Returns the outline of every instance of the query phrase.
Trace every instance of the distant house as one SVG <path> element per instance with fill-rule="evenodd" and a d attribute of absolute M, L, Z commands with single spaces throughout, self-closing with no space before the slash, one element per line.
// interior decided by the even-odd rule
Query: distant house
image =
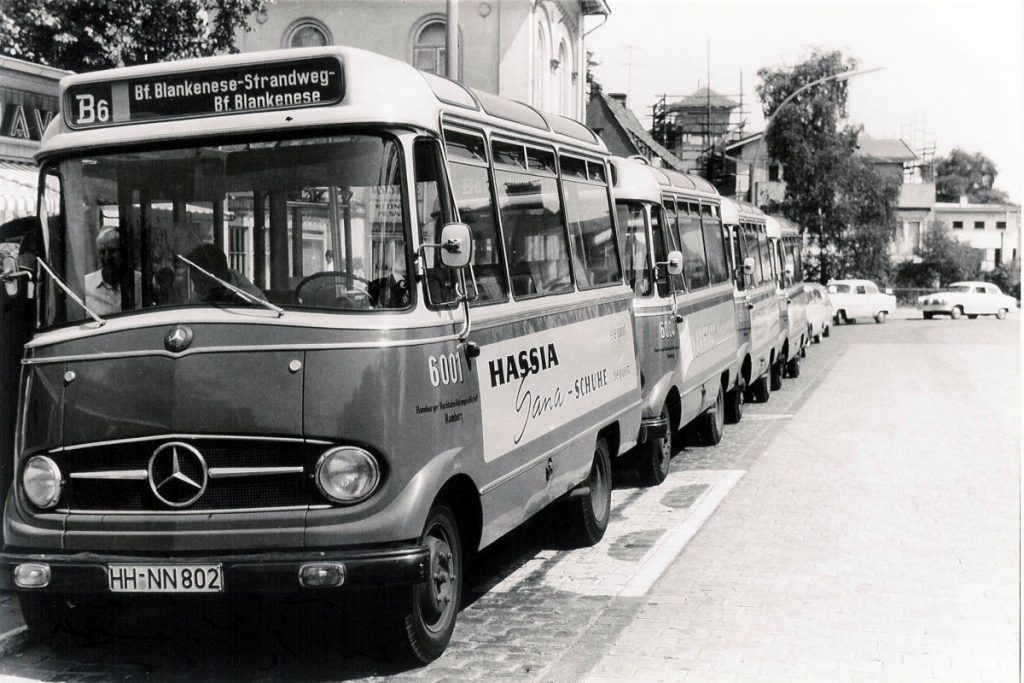
<path fill-rule="evenodd" d="M 761 205 L 769 201 L 781 201 L 785 195 L 784 169 L 782 164 L 771 158 L 763 139 L 763 132 L 756 132 L 724 145 L 726 159 L 735 172 L 727 175 L 733 182 L 718 187 L 720 193 L 744 200 L 755 199 L 750 192 L 752 175 L 756 186 L 756 203 Z"/>
<path fill-rule="evenodd" d="M 1021 208 L 1016 204 L 971 204 L 964 198 L 958 203 L 936 202 L 932 209 L 933 218 L 949 228 L 951 236 L 959 241 L 982 251 L 982 270 L 991 270 L 1001 265 L 1008 265 L 1018 256 L 1021 243 L 1020 224 Z"/>
<path fill-rule="evenodd" d="M 605 93 L 598 84 L 593 84 L 587 108 L 586 124 L 600 136 L 613 155 L 626 157 L 639 155 L 648 160 L 653 166 L 667 168 L 682 172 L 686 170 L 682 161 L 654 139 L 631 110 L 626 106 L 626 95 L 621 93 Z"/>
<path fill-rule="evenodd" d="M 924 233 L 931 218 L 932 209 L 936 200 L 935 181 L 923 179 L 921 175 L 911 172 L 919 156 L 901 139 L 873 138 L 862 133 L 858 139 L 858 147 L 855 154 L 869 162 L 882 175 L 898 180 L 901 184 L 897 210 L 898 229 L 891 248 L 892 259 L 899 261 L 913 258 L 915 251 L 922 246 Z"/>
<path fill-rule="evenodd" d="M 739 103 L 706 87 L 701 87 L 691 94 L 665 105 L 663 116 L 654 121 L 654 126 L 659 128 L 666 147 L 681 159 L 688 171 L 692 173 L 699 172 L 702 160 L 707 150 L 719 143 L 730 131 L 733 111 L 739 107 Z"/>

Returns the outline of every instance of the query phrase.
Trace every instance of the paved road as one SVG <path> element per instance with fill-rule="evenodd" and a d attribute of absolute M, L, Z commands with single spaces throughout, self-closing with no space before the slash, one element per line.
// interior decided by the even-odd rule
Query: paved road
<path fill-rule="evenodd" d="M 629 471 L 618 471 L 613 523 L 604 541 L 593 549 L 565 551 L 558 542 L 558 519 L 547 514 L 487 552 L 469 578 L 468 596 L 450 650 L 427 668 L 406 670 L 386 660 L 356 622 L 344 625 L 338 610 L 308 605 L 249 602 L 212 612 L 191 604 L 121 616 L 109 629 L 36 643 L 0 658 L 0 674 L 40 680 L 89 681 L 151 677 L 161 680 L 493 680 L 793 680 L 1016 681 L 1019 655 L 1019 322 L 981 319 L 975 321 L 903 320 L 839 327 L 824 344 L 811 347 L 801 378 L 787 382 L 768 404 L 748 406 L 746 416 L 714 449 L 687 445 L 676 455 L 668 481 L 656 489 L 638 489 Z"/>

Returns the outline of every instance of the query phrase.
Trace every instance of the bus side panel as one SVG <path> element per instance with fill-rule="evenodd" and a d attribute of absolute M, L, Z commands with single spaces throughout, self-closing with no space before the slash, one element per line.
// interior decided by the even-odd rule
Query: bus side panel
<path fill-rule="evenodd" d="M 635 317 L 635 329 L 639 367 L 643 382 L 643 417 L 657 417 L 675 380 L 680 343 L 677 327 L 669 308 L 638 308 Z"/>
<path fill-rule="evenodd" d="M 483 424 L 483 458 L 486 463 L 483 504 L 484 514 L 483 546 L 504 534 L 585 479 L 591 467 L 597 431 L 623 417 L 621 439 L 633 441 L 639 425 L 639 387 L 629 298 L 598 307 L 578 308 L 477 331 L 482 353 L 477 360 Z"/>
<path fill-rule="evenodd" d="M 720 375 L 735 361 L 737 344 L 737 330 L 732 286 L 727 284 L 701 293 L 696 302 L 692 296 L 680 299 L 679 313 L 684 317 L 679 326 L 681 389 L 684 399 L 684 407 L 693 406 L 683 413 L 681 424 L 686 424 L 715 402 Z M 702 397 L 700 390 L 702 386 L 705 390 Z"/>
<path fill-rule="evenodd" d="M 776 347 L 780 334 L 780 320 L 774 283 L 768 282 L 748 292 L 748 301 L 754 306 L 749 311 L 750 315 L 752 370 L 751 379 L 754 379 L 770 369 L 771 353 Z"/>

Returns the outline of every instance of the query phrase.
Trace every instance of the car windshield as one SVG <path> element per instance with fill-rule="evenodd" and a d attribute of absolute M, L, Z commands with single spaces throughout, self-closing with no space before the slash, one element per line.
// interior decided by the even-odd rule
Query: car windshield
<path fill-rule="evenodd" d="M 408 306 L 406 234 L 401 187 L 400 146 L 386 136 L 359 134 L 91 155 L 62 161 L 47 168 L 51 182 L 59 182 L 64 213 L 48 219 L 50 264 L 55 272 L 90 309 L 102 317 L 169 306 L 259 306 L 268 302 L 284 308 L 308 308 L 346 311 L 396 309 Z M 87 318 L 86 312 L 59 289 L 44 280 L 43 323 L 57 325 Z"/>

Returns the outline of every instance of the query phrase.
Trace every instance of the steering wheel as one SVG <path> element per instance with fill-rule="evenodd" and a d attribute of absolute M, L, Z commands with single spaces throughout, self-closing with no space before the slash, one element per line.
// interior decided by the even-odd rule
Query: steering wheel
<path fill-rule="evenodd" d="M 369 307 L 370 297 L 369 289 L 370 281 L 363 277 L 346 271 L 325 271 L 308 276 L 299 282 L 294 292 L 294 297 L 298 304 L 326 307 L 365 308 Z M 338 293 L 338 285 L 341 280 L 346 280 L 352 283 L 353 289 Z"/>

